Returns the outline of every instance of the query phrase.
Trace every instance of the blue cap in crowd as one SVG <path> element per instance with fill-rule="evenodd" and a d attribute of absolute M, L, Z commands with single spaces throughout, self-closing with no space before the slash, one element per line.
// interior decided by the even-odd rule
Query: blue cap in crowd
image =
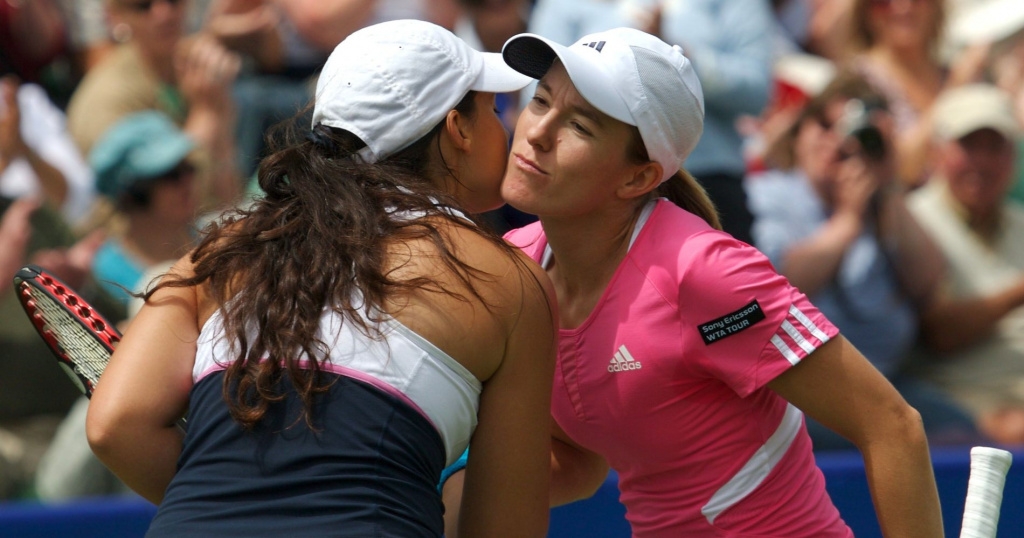
<path fill-rule="evenodd" d="M 115 123 L 95 144 L 89 156 L 89 163 L 95 175 L 97 191 L 115 199 L 129 189 L 133 184 L 157 178 L 173 170 L 185 159 L 195 146 L 194 142 L 163 113 L 151 110 L 132 114 Z"/>

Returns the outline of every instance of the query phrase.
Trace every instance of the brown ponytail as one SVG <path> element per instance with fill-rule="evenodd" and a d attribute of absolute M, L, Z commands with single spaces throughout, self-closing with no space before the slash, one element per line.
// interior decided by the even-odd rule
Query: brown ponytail
<path fill-rule="evenodd" d="M 696 215 L 704 220 L 712 227 L 718 230 L 722 229 L 717 210 L 705 190 L 690 173 L 685 170 L 681 169 L 652 192 L 654 196 L 663 197 L 685 210 Z M 627 159 L 635 163 L 646 163 L 651 161 L 648 153 L 638 129 L 633 127 L 631 141 L 627 149 Z"/>
<path fill-rule="evenodd" d="M 716 207 L 704 189 L 690 173 L 685 170 L 681 169 L 679 171 L 663 183 L 654 191 L 656 195 L 667 199 L 683 209 L 700 217 L 715 229 L 722 230 Z"/>

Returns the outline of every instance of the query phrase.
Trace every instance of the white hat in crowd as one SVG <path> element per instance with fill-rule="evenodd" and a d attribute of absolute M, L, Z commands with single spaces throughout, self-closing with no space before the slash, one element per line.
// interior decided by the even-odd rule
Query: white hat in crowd
<path fill-rule="evenodd" d="M 1011 100 L 1006 92 L 990 84 L 970 84 L 944 91 L 933 106 L 934 130 L 937 137 L 942 140 L 956 140 L 980 129 L 991 128 L 1010 140 L 1014 140 L 1020 132 L 1020 126 L 1015 117 Z"/>
<path fill-rule="evenodd" d="M 781 56 L 775 62 L 773 69 L 773 75 L 776 81 L 787 84 L 802 91 L 806 96 L 813 98 L 822 92 L 835 77 L 837 69 L 834 62 L 820 56 L 803 53 L 793 53 Z"/>
<path fill-rule="evenodd" d="M 963 8 L 956 12 L 949 25 L 949 37 L 955 45 L 961 46 L 982 43 L 994 43 L 1009 37 L 1024 29 L 1024 0 L 977 0 L 967 4 Z"/>
<path fill-rule="evenodd" d="M 560 60 L 580 95 L 595 108 L 615 119 L 637 127 L 650 157 L 664 167 L 663 181 L 677 172 L 698 141 L 703 130 L 704 102 L 701 85 L 689 61 L 678 46 L 671 46 L 654 36 L 631 28 L 617 28 L 608 31 L 587 35 L 568 47 L 534 34 L 520 34 L 509 39 L 503 48 L 503 57 L 508 64 L 518 71 L 536 79 L 542 78 L 556 58 Z"/>
<path fill-rule="evenodd" d="M 483 53 L 473 49 L 449 31 L 434 24 L 418 20 L 395 20 L 366 27 L 351 34 L 336 47 L 326 62 L 317 83 L 312 125 L 321 124 L 350 131 L 368 145 L 358 153 L 363 162 L 374 163 L 407 147 L 427 134 L 471 91 L 501 93 L 521 90 L 531 80 L 509 68 L 498 53 Z"/>

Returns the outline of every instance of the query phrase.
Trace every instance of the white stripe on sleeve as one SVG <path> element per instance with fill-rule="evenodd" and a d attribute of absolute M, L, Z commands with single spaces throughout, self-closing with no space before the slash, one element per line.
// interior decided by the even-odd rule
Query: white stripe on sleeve
<path fill-rule="evenodd" d="M 829 339 L 828 335 L 824 332 L 815 324 L 801 311 L 794 305 L 790 305 L 789 314 L 802 324 L 810 333 L 822 343 L 826 343 Z"/>
<path fill-rule="evenodd" d="M 776 348 L 792 365 L 796 365 L 801 359 L 780 336 L 776 334 L 772 336 L 771 341 Z"/>
<path fill-rule="evenodd" d="M 783 321 L 781 327 L 806 354 L 809 354 L 817 348 L 809 342 L 804 337 L 792 323 L 788 319 Z"/>

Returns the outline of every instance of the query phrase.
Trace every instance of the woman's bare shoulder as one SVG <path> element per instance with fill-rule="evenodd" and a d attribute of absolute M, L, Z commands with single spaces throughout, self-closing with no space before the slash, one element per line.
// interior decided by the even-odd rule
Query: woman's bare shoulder
<path fill-rule="evenodd" d="M 454 268 L 445 262 L 440 247 L 429 239 L 423 238 L 392 245 L 392 277 L 400 279 L 427 278 L 442 288 L 420 287 L 394 298 L 389 311 L 400 321 L 436 345 L 465 366 L 481 381 L 488 379 L 500 365 L 504 357 L 507 344 L 524 316 L 549 318 L 550 310 L 545 285 L 547 278 L 535 263 L 517 250 L 472 228 L 453 224 L 442 228 L 448 250 L 463 266 Z"/>

